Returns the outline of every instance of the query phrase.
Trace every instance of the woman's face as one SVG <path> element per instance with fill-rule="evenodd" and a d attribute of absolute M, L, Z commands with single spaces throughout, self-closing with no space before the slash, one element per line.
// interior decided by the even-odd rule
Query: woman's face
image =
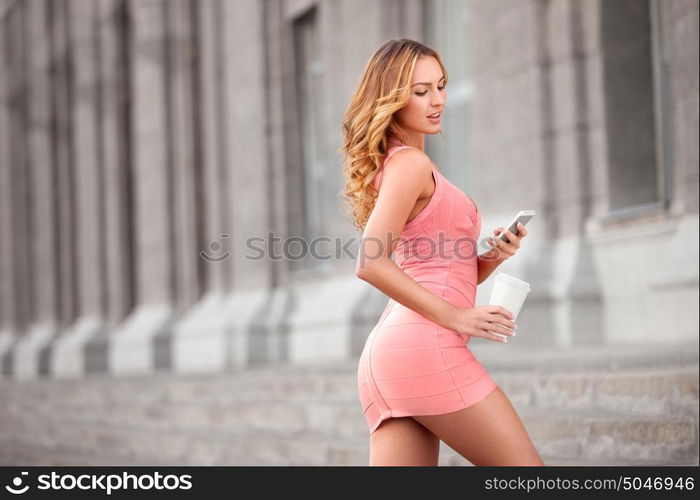
<path fill-rule="evenodd" d="M 397 124 L 409 132 L 418 132 L 426 134 L 437 134 L 441 129 L 441 121 L 446 99 L 446 93 L 444 75 L 441 67 L 436 58 L 429 56 L 420 56 L 416 63 L 411 84 L 411 93 L 408 103 L 401 109 L 394 114 Z M 441 113 L 437 120 L 432 120 L 427 117 L 436 113 Z"/>

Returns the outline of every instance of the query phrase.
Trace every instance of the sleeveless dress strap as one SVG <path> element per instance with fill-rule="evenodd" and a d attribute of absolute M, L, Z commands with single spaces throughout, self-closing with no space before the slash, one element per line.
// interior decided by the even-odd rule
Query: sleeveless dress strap
<path fill-rule="evenodd" d="M 384 160 L 382 166 L 389 160 L 394 153 L 402 149 L 408 148 L 412 148 L 414 146 L 402 145 L 399 145 L 390 147 Z M 376 189 L 379 189 L 380 178 L 383 171 L 382 167 L 375 178 L 374 184 Z"/>

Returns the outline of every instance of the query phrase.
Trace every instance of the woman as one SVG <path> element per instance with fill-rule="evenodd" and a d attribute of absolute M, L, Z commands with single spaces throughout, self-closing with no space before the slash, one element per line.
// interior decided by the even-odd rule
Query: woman
<path fill-rule="evenodd" d="M 510 243 L 488 239 L 492 249 L 484 256 L 475 255 L 482 221 L 477 207 L 469 197 L 443 177 L 424 152 L 424 135 L 440 132 L 440 116 L 445 109 L 447 72 L 437 52 L 410 39 L 393 39 L 382 44 L 368 62 L 344 117 L 345 195 L 352 208 L 353 223 L 364 232 L 356 274 L 390 297 L 387 307 L 367 339 L 358 366 L 358 391 L 370 432 L 370 465 L 438 465 L 440 439 L 475 465 L 544 465 L 513 406 L 466 345 L 473 336 L 501 342 L 515 332 L 512 313 L 501 306 L 474 306 L 477 284 L 485 280 L 497 265 L 515 254 L 527 230 L 519 225 L 519 237 L 506 230 Z"/>

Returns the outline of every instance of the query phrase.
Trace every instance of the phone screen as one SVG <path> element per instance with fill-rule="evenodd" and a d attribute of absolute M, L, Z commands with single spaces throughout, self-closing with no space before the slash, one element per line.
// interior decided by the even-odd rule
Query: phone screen
<path fill-rule="evenodd" d="M 534 213 L 527 213 L 525 214 L 519 214 L 516 218 L 507 229 L 514 234 L 516 235 L 520 234 L 517 228 L 518 221 L 525 226 L 533 216 L 534 218 Z M 500 235 L 500 239 L 508 243 L 511 241 L 506 237 L 505 232 Z"/>

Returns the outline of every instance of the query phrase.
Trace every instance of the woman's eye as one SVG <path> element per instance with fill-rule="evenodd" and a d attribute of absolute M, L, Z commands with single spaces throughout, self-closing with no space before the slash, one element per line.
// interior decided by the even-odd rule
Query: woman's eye
<path fill-rule="evenodd" d="M 422 92 L 416 92 L 416 95 L 421 96 L 423 96 L 428 92 L 426 91 Z M 441 86 L 443 87 L 438 87 L 438 90 L 444 90 L 445 88 L 445 86 Z"/>

